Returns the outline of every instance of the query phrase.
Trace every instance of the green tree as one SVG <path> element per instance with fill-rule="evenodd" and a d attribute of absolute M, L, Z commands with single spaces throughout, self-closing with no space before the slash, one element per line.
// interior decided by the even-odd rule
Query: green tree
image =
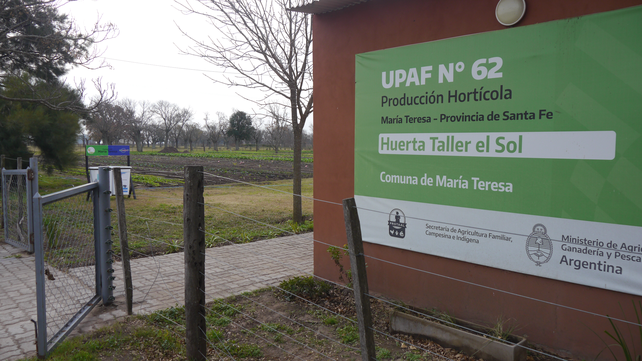
<path fill-rule="evenodd" d="M 79 122 L 81 116 L 80 112 L 65 111 L 52 109 L 38 102 L 24 101 L 8 101 L 4 98 L 19 98 L 28 96 L 34 88 L 41 94 L 49 96 L 52 92 L 56 92 L 59 101 L 82 104 L 77 91 L 55 81 L 47 82 L 32 79 L 25 76 L 21 78 L 7 79 L 4 89 L 0 90 L 0 153 L 5 154 L 12 158 L 22 157 L 27 158 L 33 155 L 28 149 L 28 145 L 32 145 L 40 149 L 43 168 L 50 170 L 54 168 L 62 169 L 72 164 L 76 158 L 74 151 L 77 135 L 80 129 Z M 24 86 L 27 82 L 30 86 Z"/>
<path fill-rule="evenodd" d="M 236 111 L 230 116 L 228 128 L 226 134 L 231 137 L 235 139 L 236 150 L 238 150 L 240 141 L 245 140 L 249 140 L 252 136 L 255 130 L 252 124 L 252 118 L 243 111 Z"/>
<path fill-rule="evenodd" d="M 14 158 L 19 156 L 27 157 L 31 154 L 29 146 L 39 147 L 44 168 L 64 168 L 73 162 L 73 150 L 79 129 L 79 117 L 87 118 L 87 108 L 83 101 L 84 84 L 80 84 L 74 90 L 59 79 L 71 66 L 93 67 L 93 61 L 100 55 L 92 45 L 112 37 L 115 33 L 115 28 L 112 24 L 102 25 L 97 23 L 87 31 L 80 31 L 66 15 L 59 12 L 59 7 L 64 5 L 65 1 L 49 0 L 1 0 L 0 5 L 0 152 Z M 113 97 L 113 88 L 103 88 L 99 81 L 95 81 L 98 93 L 92 102 L 91 110 L 104 101 Z"/>
<path fill-rule="evenodd" d="M 91 48 L 92 44 L 108 39 L 115 33 L 115 28 L 112 24 L 103 25 L 96 23 L 93 28 L 86 31 L 80 31 L 68 17 L 58 11 L 58 6 L 62 6 L 64 2 L 49 0 L 2 0 L 0 7 L 0 88 L 6 88 L 8 81 L 25 80 L 24 73 L 30 74 L 29 80 L 37 79 L 48 82 L 58 87 L 49 87 L 43 92 L 41 87 L 36 87 L 34 82 L 24 81 L 23 85 L 29 92 L 21 92 L 20 97 L 13 96 L 6 92 L 0 93 L 0 99 L 37 102 L 53 109 L 83 111 L 85 107 L 82 103 L 82 96 L 72 102 L 64 96 L 68 89 L 61 82 L 56 81 L 72 66 L 91 66 L 99 54 Z M 97 103 L 109 96 L 109 91 L 96 82 L 98 92 Z M 82 94 L 84 87 L 81 83 L 78 91 Z"/>

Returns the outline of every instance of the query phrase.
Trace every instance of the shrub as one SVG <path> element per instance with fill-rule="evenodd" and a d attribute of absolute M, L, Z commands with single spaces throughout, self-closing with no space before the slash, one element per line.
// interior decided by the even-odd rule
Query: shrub
<path fill-rule="evenodd" d="M 282 291 L 283 296 L 290 302 L 294 297 L 292 294 L 308 299 L 315 299 L 325 295 L 330 291 L 330 285 L 311 276 L 305 277 L 302 276 L 296 277 L 281 282 L 279 286 Z"/>

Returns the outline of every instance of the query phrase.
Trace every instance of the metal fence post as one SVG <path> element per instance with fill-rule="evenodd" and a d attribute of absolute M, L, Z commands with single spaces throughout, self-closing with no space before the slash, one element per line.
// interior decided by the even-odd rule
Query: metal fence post
<path fill-rule="evenodd" d="M 372 318 L 370 306 L 370 300 L 368 296 L 368 288 L 366 268 L 360 223 L 354 198 L 343 199 L 344 217 L 349 249 L 349 254 L 352 273 L 352 278 L 355 302 L 359 331 L 362 360 L 376 360 L 376 352 L 374 338 L 374 333 L 372 327 Z"/>
<path fill-rule="evenodd" d="M 18 218 L 19 220 L 23 218 L 25 210 L 22 202 L 24 193 L 24 189 L 26 185 L 26 178 L 23 182 L 23 177 L 18 175 L 16 178 L 17 183 L 18 205 Z M 17 163 L 16 170 L 22 170 L 22 157 L 17 157 Z M 21 232 L 21 230 L 18 231 Z M 9 226 L 11 225 L 6 225 Z"/>
<path fill-rule="evenodd" d="M 37 299 L 37 353 L 39 358 L 45 358 L 47 351 L 47 338 L 46 315 L 46 304 L 45 287 L 43 229 L 42 222 L 42 205 L 40 193 L 36 193 L 33 198 L 33 205 L 32 203 L 33 214 L 35 261 L 36 277 Z"/>
<path fill-rule="evenodd" d="M 184 171 L 184 194 L 183 203 L 184 233 L 185 292 L 186 332 L 186 348 L 188 360 L 205 360 L 207 342 L 206 338 L 205 301 L 205 251 L 204 206 L 204 178 L 202 166 L 185 166 Z"/>
<path fill-rule="evenodd" d="M 34 215 L 33 198 L 39 190 L 38 177 L 38 165 L 37 158 L 33 157 L 29 159 L 30 163 L 28 170 L 27 177 L 27 199 L 28 237 L 29 247 L 28 252 L 33 253 L 34 251 Z"/>
<path fill-rule="evenodd" d="M 132 307 L 133 297 L 133 290 L 129 249 L 127 235 L 127 229 L 126 218 L 121 173 L 121 168 L 114 168 L 114 184 L 116 193 L 116 197 L 118 220 L 119 239 L 121 251 L 123 274 L 126 300 L 127 312 L 128 315 L 132 315 L 133 311 Z"/>
<path fill-rule="evenodd" d="M 4 229 L 4 192 L 3 194 L 5 187 L 4 181 L 4 177 L 2 175 L 2 178 L 0 182 L 0 189 L 2 192 L 3 197 L 3 201 L 2 208 L 0 208 L 0 229 Z M 5 167 L 5 155 L 3 154 L 1 155 L 0 156 L 0 173 Z"/>
<path fill-rule="evenodd" d="M 100 268 L 100 294 L 102 298 L 103 305 L 108 305 L 112 303 L 114 299 L 113 294 L 113 275 L 114 271 L 112 265 L 113 263 L 111 245 L 112 244 L 111 235 L 112 225 L 111 227 L 110 216 L 111 211 L 110 204 L 110 167 L 99 167 L 99 172 L 98 181 L 99 185 L 98 190 L 98 200 L 94 204 L 97 208 L 94 213 L 98 218 L 98 226 L 99 257 L 96 259 L 97 265 L 95 266 Z"/>

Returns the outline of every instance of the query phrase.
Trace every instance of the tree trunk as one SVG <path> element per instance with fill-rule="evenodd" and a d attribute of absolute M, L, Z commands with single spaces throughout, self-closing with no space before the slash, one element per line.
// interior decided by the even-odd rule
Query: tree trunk
<path fill-rule="evenodd" d="M 291 112 L 294 137 L 293 156 L 293 221 L 300 225 L 303 221 L 301 191 L 302 193 L 301 164 L 301 144 L 303 127 L 299 123 L 295 100 L 295 90 L 291 90 Z"/>

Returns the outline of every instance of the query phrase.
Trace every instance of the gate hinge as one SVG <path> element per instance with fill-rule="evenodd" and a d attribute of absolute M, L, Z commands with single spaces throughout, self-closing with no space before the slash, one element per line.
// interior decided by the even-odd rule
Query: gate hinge
<path fill-rule="evenodd" d="M 27 172 L 27 179 L 31 181 L 34 180 L 35 176 L 34 176 L 35 174 L 32 169 L 28 169 Z"/>

